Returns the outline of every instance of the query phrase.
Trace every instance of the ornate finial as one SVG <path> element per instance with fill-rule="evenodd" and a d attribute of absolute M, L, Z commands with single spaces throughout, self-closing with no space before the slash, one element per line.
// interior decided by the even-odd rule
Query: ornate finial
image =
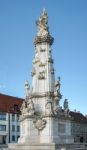
<path fill-rule="evenodd" d="M 47 16 L 47 12 L 45 8 L 43 8 L 42 13 L 42 15 L 46 14 Z"/>
<path fill-rule="evenodd" d="M 29 98 L 30 94 L 30 86 L 28 81 L 26 79 L 25 86 L 26 99 Z"/>
<path fill-rule="evenodd" d="M 45 9 L 43 9 L 42 13 L 38 20 L 37 19 L 36 24 L 38 28 L 37 36 L 38 35 L 39 36 L 43 36 L 48 34 L 49 33 L 48 28 L 48 17 L 47 13 Z"/>
<path fill-rule="evenodd" d="M 37 28 L 38 28 L 37 35 L 34 42 L 35 45 L 39 43 L 47 42 L 48 43 L 51 45 L 52 45 L 54 38 L 53 40 L 53 36 L 52 38 L 49 32 L 48 21 L 48 15 L 46 10 L 44 9 L 46 8 L 44 8 L 39 18 L 36 22 Z"/>

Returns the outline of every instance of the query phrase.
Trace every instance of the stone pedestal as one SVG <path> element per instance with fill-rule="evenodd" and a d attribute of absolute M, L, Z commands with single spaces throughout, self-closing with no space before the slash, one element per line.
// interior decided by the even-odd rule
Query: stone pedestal
<path fill-rule="evenodd" d="M 45 143 L 41 144 L 39 143 L 35 144 L 31 144 L 33 143 L 29 144 L 28 143 L 26 144 L 11 144 L 10 143 L 9 148 L 5 149 L 2 150 L 87 150 L 87 148 L 86 144 L 62 144 L 64 145 L 60 144 L 56 144 L 54 143 L 48 144 L 43 144 Z"/>
<path fill-rule="evenodd" d="M 40 138 L 39 135 L 38 130 L 34 127 L 33 118 L 28 116 L 27 116 L 24 118 L 25 119 L 20 122 L 21 129 L 20 127 L 20 134 L 21 132 L 20 137 L 18 140 L 19 145 L 21 142 L 21 144 L 26 143 L 37 143 L 41 140 L 38 139 Z"/>
<path fill-rule="evenodd" d="M 72 137 L 71 136 L 71 124 L 69 119 L 67 118 L 63 118 L 61 119 L 57 117 L 59 116 L 43 116 L 42 118 L 38 118 L 40 117 L 38 116 L 29 117 L 31 116 L 26 116 L 23 118 L 22 119 L 20 123 L 21 127 L 20 133 L 21 132 L 20 138 L 19 138 L 18 142 L 19 146 L 21 143 L 22 145 L 26 143 L 27 144 L 31 143 L 48 144 L 54 143 L 57 144 L 63 144 L 72 143 L 74 142 Z"/>

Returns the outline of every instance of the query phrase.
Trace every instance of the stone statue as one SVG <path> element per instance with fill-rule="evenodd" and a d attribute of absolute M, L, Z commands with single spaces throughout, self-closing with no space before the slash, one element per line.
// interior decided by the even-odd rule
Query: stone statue
<path fill-rule="evenodd" d="M 53 111 L 52 102 L 49 100 L 47 100 L 47 102 L 45 106 L 45 114 L 49 116 L 53 115 Z"/>
<path fill-rule="evenodd" d="M 58 79 L 55 84 L 56 91 L 57 93 L 60 92 L 60 84 L 61 86 L 60 81 L 60 77 L 58 77 Z"/>
<path fill-rule="evenodd" d="M 28 100 L 30 96 L 30 86 L 28 81 L 26 80 L 25 84 L 25 88 L 26 100 Z"/>
<path fill-rule="evenodd" d="M 29 116 L 34 115 L 35 110 L 33 101 L 30 99 L 29 99 L 27 103 L 27 111 L 28 115 L 31 115 Z"/>
<path fill-rule="evenodd" d="M 24 116 L 29 115 L 30 116 L 34 115 L 35 110 L 33 102 L 30 98 L 27 102 L 25 101 L 23 101 L 22 105 L 20 110 L 23 117 Z"/>
<path fill-rule="evenodd" d="M 64 110 L 67 111 L 69 110 L 68 104 L 68 100 L 66 98 L 64 101 L 63 107 L 64 105 Z"/>
<path fill-rule="evenodd" d="M 31 74 L 33 77 L 36 73 L 35 67 L 33 67 L 33 69 L 31 73 Z"/>
<path fill-rule="evenodd" d="M 20 109 L 22 116 L 24 116 L 26 112 L 26 102 L 24 100 Z"/>
<path fill-rule="evenodd" d="M 37 51 L 36 50 L 35 58 L 35 62 L 36 62 L 40 61 L 39 56 Z"/>
<path fill-rule="evenodd" d="M 57 105 L 54 111 L 55 115 L 59 114 L 57 113 L 62 113 L 62 107 L 58 105 L 58 107 Z"/>
<path fill-rule="evenodd" d="M 48 30 L 48 17 L 47 13 L 45 9 L 43 9 L 43 11 L 41 15 L 42 16 L 40 16 L 38 21 L 36 21 L 36 24 L 38 28 L 38 32 L 37 35 L 40 36 L 48 35 L 49 31 Z"/>

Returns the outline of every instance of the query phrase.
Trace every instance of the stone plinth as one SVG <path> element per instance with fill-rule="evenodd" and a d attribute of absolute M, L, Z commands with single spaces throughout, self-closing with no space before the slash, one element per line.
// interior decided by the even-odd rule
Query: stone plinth
<path fill-rule="evenodd" d="M 9 148 L 5 149 L 2 150 L 87 150 L 87 148 L 86 144 L 64 144 L 62 145 L 63 144 L 58 144 L 58 145 L 53 143 L 49 144 L 44 144 L 46 143 L 41 144 L 37 143 L 38 144 L 32 144 L 34 143 L 28 144 L 29 143 L 25 144 L 11 144 L 10 143 Z"/>

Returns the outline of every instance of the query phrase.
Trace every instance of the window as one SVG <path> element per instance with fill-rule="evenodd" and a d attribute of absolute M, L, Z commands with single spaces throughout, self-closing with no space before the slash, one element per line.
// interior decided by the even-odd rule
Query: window
<path fill-rule="evenodd" d="M 20 137 L 21 136 L 17 136 L 17 142 L 18 140 Z"/>
<path fill-rule="evenodd" d="M 12 141 L 15 141 L 15 136 L 13 134 L 12 139 Z"/>
<path fill-rule="evenodd" d="M 14 111 L 17 112 L 18 110 L 18 105 L 14 104 Z"/>
<path fill-rule="evenodd" d="M 12 121 L 15 121 L 15 114 L 12 114 Z"/>
<path fill-rule="evenodd" d="M 0 131 L 6 131 L 6 125 L 0 125 Z"/>
<path fill-rule="evenodd" d="M 6 113 L 2 112 L 0 112 L 0 120 L 6 120 Z"/>
<path fill-rule="evenodd" d="M 65 133 L 65 124 L 61 123 L 58 123 L 58 132 L 61 133 Z"/>
<path fill-rule="evenodd" d="M 19 115 L 17 113 L 17 121 L 19 121 Z"/>
<path fill-rule="evenodd" d="M 12 125 L 12 130 L 14 133 L 15 129 L 15 125 Z"/>
<path fill-rule="evenodd" d="M 4 135 L 0 135 L 0 146 L 2 144 L 6 144 L 6 136 Z"/>
<path fill-rule="evenodd" d="M 17 132 L 20 132 L 20 126 L 17 126 Z"/>

